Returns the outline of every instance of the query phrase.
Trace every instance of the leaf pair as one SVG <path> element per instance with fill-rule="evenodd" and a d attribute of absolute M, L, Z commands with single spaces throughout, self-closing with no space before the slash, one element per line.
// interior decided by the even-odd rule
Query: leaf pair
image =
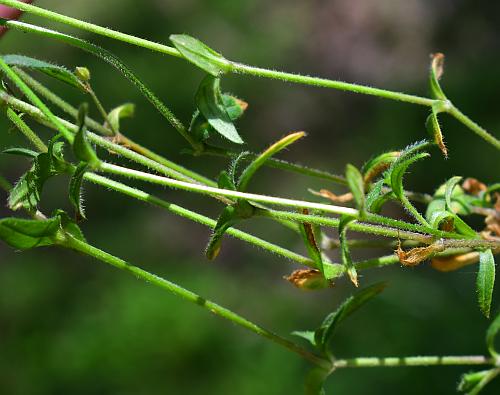
<path fill-rule="evenodd" d="M 73 222 L 69 218 L 65 212 L 57 210 L 52 218 L 41 220 L 34 220 L 15 218 L 5 218 L 0 220 L 0 239 L 12 247 L 18 250 L 27 250 L 33 248 L 53 245 L 58 243 L 58 233 L 62 230 L 70 234 L 77 239 L 84 241 L 84 237 L 79 227 Z"/>
<path fill-rule="evenodd" d="M 201 82 L 195 97 L 197 109 L 193 115 L 189 130 L 192 136 L 199 142 L 203 142 L 209 138 L 211 132 L 215 131 L 232 142 L 239 144 L 244 143 L 237 131 L 233 122 L 243 115 L 244 110 L 248 107 L 246 103 L 228 94 L 222 94 L 220 87 L 220 79 L 216 78 L 211 75 L 207 75 Z"/>

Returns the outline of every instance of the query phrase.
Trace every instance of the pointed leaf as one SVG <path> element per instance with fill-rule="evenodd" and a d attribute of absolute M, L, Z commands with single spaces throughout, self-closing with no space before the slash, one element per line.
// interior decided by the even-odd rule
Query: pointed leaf
<path fill-rule="evenodd" d="M 31 220 L 15 218 L 6 218 L 0 220 L 0 239 L 2 240 L 15 249 L 24 250 L 37 247 L 48 246 L 54 244 L 53 238 L 60 227 L 60 222 L 59 218 L 53 218 L 45 220 Z"/>
<path fill-rule="evenodd" d="M 321 250 L 316 240 L 316 236 L 314 230 L 313 225 L 309 223 L 300 223 L 299 228 L 302 237 L 310 257 L 315 263 L 317 269 L 324 275 L 324 265 Z M 302 213 L 307 215 L 309 213 L 308 209 L 302 209 Z"/>
<path fill-rule="evenodd" d="M 266 163 L 266 161 L 274 155 L 305 136 L 305 132 L 294 132 L 284 137 L 272 145 L 253 160 L 243 172 L 239 178 L 238 187 L 238 191 L 245 191 L 251 179 L 257 170 Z"/>
<path fill-rule="evenodd" d="M 78 130 L 75 136 L 73 144 L 73 150 L 76 157 L 81 161 L 89 163 L 93 167 L 99 165 L 99 160 L 93 148 L 88 140 L 86 135 L 87 131 L 86 132 L 85 122 L 84 122 L 88 112 L 88 107 L 87 103 L 83 103 L 79 108 L 78 117 Z"/>
<path fill-rule="evenodd" d="M 478 302 L 481 312 L 489 319 L 495 279 L 495 266 L 494 257 L 491 249 L 479 252 L 479 272 L 478 272 L 476 285 L 478 297 Z"/>
<path fill-rule="evenodd" d="M 359 170 L 354 166 L 350 164 L 347 164 L 346 169 L 346 180 L 355 200 L 357 208 L 358 208 L 362 215 L 365 209 L 365 199 L 364 182 L 363 177 Z"/>
<path fill-rule="evenodd" d="M 373 180 L 389 168 L 394 161 L 396 161 L 400 154 L 400 151 L 389 152 L 383 153 L 371 159 L 363 165 L 362 170 L 364 180 L 365 184 L 370 182 Z"/>
<path fill-rule="evenodd" d="M 124 118 L 129 118 L 134 116 L 135 110 L 135 105 L 132 103 L 126 103 L 119 106 L 110 111 L 107 117 L 109 121 L 111 129 L 115 131 L 120 131 L 120 120 Z"/>
<path fill-rule="evenodd" d="M 418 153 L 402 161 L 396 161 L 392 170 L 390 178 L 390 181 L 392 189 L 397 198 L 401 200 L 404 196 L 403 178 L 406 171 L 409 166 L 419 160 L 430 156 L 429 154 L 424 152 L 425 153 Z"/>
<path fill-rule="evenodd" d="M 25 157 L 34 158 L 38 155 L 38 152 L 36 152 L 32 150 L 20 147 L 13 147 L 15 148 L 11 148 L 3 150 L 2 153 L 14 155 L 25 156 Z"/>
<path fill-rule="evenodd" d="M 69 198 L 71 203 L 75 209 L 78 216 L 84 219 L 86 218 L 82 202 L 82 188 L 83 178 L 88 168 L 88 164 L 85 162 L 81 162 L 77 167 L 70 180 L 69 187 Z"/>
<path fill-rule="evenodd" d="M 447 181 L 445 185 L 446 185 L 445 194 L 445 207 L 447 211 L 453 212 L 452 207 L 452 203 L 451 199 L 455 188 L 457 185 L 462 179 L 462 177 L 458 176 L 454 176 Z"/>
<path fill-rule="evenodd" d="M 72 72 L 61 66 L 55 65 L 41 60 L 21 55 L 16 55 L 12 54 L 10 55 L 3 55 L 2 57 L 7 64 L 11 66 L 16 66 L 36 70 L 70 85 L 84 91 L 83 86 L 77 77 Z"/>
<path fill-rule="evenodd" d="M 232 205 L 225 207 L 218 219 L 212 235 L 206 248 L 206 257 L 210 260 L 215 259 L 218 255 L 220 251 L 223 236 L 226 230 L 230 227 L 237 223 L 240 219 L 237 217 L 236 208 Z"/>
<path fill-rule="evenodd" d="M 236 188 L 233 177 L 226 171 L 221 171 L 218 178 L 218 188 L 222 189 L 235 190 L 236 190 Z"/>
<path fill-rule="evenodd" d="M 359 286 L 357 272 L 351 257 L 346 235 L 348 226 L 351 222 L 355 221 L 355 218 L 344 215 L 340 217 L 339 230 L 339 237 L 341 254 L 342 262 L 345 267 L 347 273 L 352 283 L 357 287 Z"/>
<path fill-rule="evenodd" d="M 188 61 L 215 77 L 219 76 L 229 70 L 231 64 L 224 57 L 197 39 L 188 35 L 182 34 L 172 35 L 169 37 L 176 48 Z"/>
<path fill-rule="evenodd" d="M 223 104 L 223 101 L 220 89 L 220 79 L 219 79 L 209 75 L 202 80 L 195 97 L 197 106 L 201 114 L 207 119 L 209 123 L 217 132 L 231 141 L 238 144 L 242 144 L 243 142 L 236 129 Z"/>
<path fill-rule="evenodd" d="M 315 342 L 320 350 L 325 351 L 336 329 L 341 322 L 370 300 L 375 296 L 382 292 L 386 285 L 385 283 L 377 283 L 357 292 L 344 301 L 335 312 L 331 313 L 326 317 L 321 325 L 315 332 Z"/>
<path fill-rule="evenodd" d="M 315 338 L 314 340 L 315 332 L 313 331 L 295 331 L 291 332 L 292 335 L 306 340 L 311 343 L 311 345 L 315 346 Z"/>
<path fill-rule="evenodd" d="M 446 147 L 437 115 L 437 111 L 436 111 L 433 106 L 431 114 L 428 117 L 426 121 L 426 127 L 428 132 L 432 138 L 434 142 L 439 148 L 443 154 L 445 158 L 448 158 L 448 151 Z"/>

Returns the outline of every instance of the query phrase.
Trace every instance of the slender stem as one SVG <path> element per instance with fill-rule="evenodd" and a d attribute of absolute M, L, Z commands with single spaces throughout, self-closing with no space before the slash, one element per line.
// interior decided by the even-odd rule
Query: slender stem
<path fill-rule="evenodd" d="M 460 122 L 484 140 L 492 145 L 498 149 L 500 149 L 500 140 L 499 140 L 493 136 L 483 128 L 468 117 L 464 114 L 457 108 L 454 106 L 452 104 L 448 111 L 449 115 L 450 114 Z"/>
<path fill-rule="evenodd" d="M 9 119 L 26 138 L 32 143 L 35 148 L 41 152 L 47 152 L 48 148 L 44 143 L 28 126 L 17 113 L 8 107 L 6 112 Z"/>
<path fill-rule="evenodd" d="M 106 124 L 108 125 L 111 130 L 113 136 L 117 134 L 117 130 L 115 130 L 115 128 L 109 120 L 108 114 L 95 92 L 89 83 L 85 83 L 85 88 L 88 93 L 89 94 L 98 110 Z"/>
<path fill-rule="evenodd" d="M 334 368 L 351 368 L 374 367 L 392 367 L 415 366 L 457 365 L 490 365 L 494 364 L 494 359 L 483 356 L 417 356 L 413 357 L 387 357 L 383 358 L 373 357 L 363 357 L 348 359 L 338 359 L 334 361 Z"/>
<path fill-rule="evenodd" d="M 73 142 L 73 134 L 69 132 L 65 126 L 54 116 L 50 110 L 23 81 L 7 64 L 0 56 L 0 68 L 18 87 L 23 93 L 34 105 L 40 109 L 40 110 L 50 122 L 52 122 L 57 129 L 69 142 Z"/>
<path fill-rule="evenodd" d="M 326 79 L 270 70 L 251 66 L 229 61 L 228 65 L 231 72 L 257 76 L 314 86 L 330 88 L 358 93 L 427 106 L 431 106 L 437 101 L 432 99 L 361 85 Z M 101 35 L 172 56 L 183 57 L 175 48 L 169 46 L 163 45 L 127 34 L 69 17 L 44 9 L 35 6 L 29 5 L 13 0 L 0 0 L 0 4 L 4 4 L 39 16 L 97 34 Z"/>
<path fill-rule="evenodd" d="M 93 183 L 118 192 L 139 200 L 167 210 L 173 213 L 209 227 L 214 228 L 216 224 L 215 220 L 161 199 L 143 191 L 93 173 L 87 172 L 84 176 L 86 180 Z M 315 263 L 310 259 L 286 249 L 234 228 L 229 228 L 226 233 L 234 237 L 254 245 L 270 252 L 306 266 L 315 267 Z"/>
<path fill-rule="evenodd" d="M 413 205 L 409 200 L 406 195 L 402 194 L 400 199 L 402 204 L 412 215 L 418 222 L 424 226 L 429 227 L 430 227 L 429 223 L 427 221 L 419 212 Z"/>
<path fill-rule="evenodd" d="M 146 271 L 123 260 L 82 241 L 76 239 L 67 234 L 61 246 L 83 253 L 131 274 L 135 277 L 154 285 L 186 300 L 196 304 L 216 315 L 228 320 L 239 326 L 240 326 L 285 348 L 299 355 L 309 361 L 320 366 L 329 366 L 328 362 L 294 343 L 250 321 L 230 310 L 202 297 L 199 295 L 161 277 Z"/>

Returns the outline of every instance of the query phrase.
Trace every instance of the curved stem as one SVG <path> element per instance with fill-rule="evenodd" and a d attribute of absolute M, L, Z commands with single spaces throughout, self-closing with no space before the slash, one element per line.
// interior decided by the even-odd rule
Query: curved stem
<path fill-rule="evenodd" d="M 254 323 L 226 308 L 176 284 L 156 275 L 146 271 L 123 260 L 82 241 L 76 239 L 70 235 L 66 234 L 65 240 L 60 244 L 64 247 L 69 248 L 95 258 L 119 269 L 127 272 L 138 278 L 167 291 L 186 300 L 196 304 L 214 314 L 232 322 L 293 352 L 313 363 L 322 367 L 329 366 L 329 362 L 288 340 Z"/>

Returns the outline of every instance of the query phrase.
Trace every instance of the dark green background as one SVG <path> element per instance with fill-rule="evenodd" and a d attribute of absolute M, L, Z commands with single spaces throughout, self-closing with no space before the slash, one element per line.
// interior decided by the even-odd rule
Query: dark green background
<path fill-rule="evenodd" d="M 66 251 L 47 249 L 18 253 L 0 244 L 0 394 L 300 394 L 307 365 L 299 357 L 175 297 L 95 261 Z M 262 66 L 346 80 L 425 95 L 429 54 L 440 50 L 447 55 L 444 89 L 459 107 L 489 130 L 499 131 L 500 7 L 493 1 L 312 1 L 80 0 L 68 2 L 45 0 L 38 5 L 166 44 L 171 33 L 192 33 L 231 59 Z M 216 263 L 207 263 L 202 253 L 210 232 L 204 227 L 87 184 L 85 195 L 88 218 L 81 226 L 92 243 L 212 299 L 281 334 L 312 328 L 354 289 L 343 279 L 332 289 L 314 293 L 300 292 L 281 279 L 294 268 L 284 260 L 238 241 L 226 239 Z M 426 136 L 424 125 L 427 108 L 329 90 L 232 75 L 223 79 L 223 87 L 251 103 L 238 128 L 252 150 L 260 150 L 289 131 L 307 130 L 309 137 L 289 149 L 282 157 L 342 174 L 346 162 L 360 165 L 374 153 L 402 147 Z M 344 324 L 333 342 L 338 357 L 485 353 L 484 333 L 488 324 L 475 305 L 475 267 L 444 275 L 424 266 L 413 269 L 395 267 L 363 272 L 362 286 L 384 279 L 391 284 L 384 294 Z M 108 109 L 127 101 L 137 103 L 137 116 L 123 124 L 124 133 L 170 158 L 214 178 L 227 164 L 227 160 L 180 155 L 184 142 L 127 81 L 107 65 L 74 48 L 34 36 L 13 32 L 1 39 L 1 53 L 23 53 L 68 66 L 88 66 L 92 72 L 93 86 Z M 187 123 L 194 108 L 194 93 L 203 74 L 185 62 L 26 15 L 25 20 L 54 27 L 101 44 L 119 56 Z M 486 182 L 498 181 L 498 153 L 454 120 L 442 117 L 450 158 L 445 161 L 436 150 L 430 159 L 415 166 L 405 181 L 410 189 L 429 192 L 452 175 L 474 176 Z M 452 394 L 464 367 L 362 369 L 337 371 L 327 382 L 327 394 Z M 251 191 L 311 200 L 306 189 L 336 186 L 266 168 L 251 184 Z M 220 204 L 189 193 L 143 186 L 164 198 L 215 217 L 221 210 Z M 300 252 L 304 250 L 296 235 L 261 219 L 241 226 Z M 69 208 L 66 195 L 67 179 L 49 182 L 43 197 L 42 209 L 47 212 L 57 207 Z M 27 168 L 22 159 L 0 156 L 1 171 L 13 182 Z M 1 118 L 0 149 L 23 142 Z M 58 82 L 48 81 L 53 89 L 75 104 L 86 99 Z M 499 393 L 499 379 L 483 393 Z M 367 257 L 371 252 L 361 251 L 354 256 Z M 393 215 L 404 215 L 396 207 Z"/>

